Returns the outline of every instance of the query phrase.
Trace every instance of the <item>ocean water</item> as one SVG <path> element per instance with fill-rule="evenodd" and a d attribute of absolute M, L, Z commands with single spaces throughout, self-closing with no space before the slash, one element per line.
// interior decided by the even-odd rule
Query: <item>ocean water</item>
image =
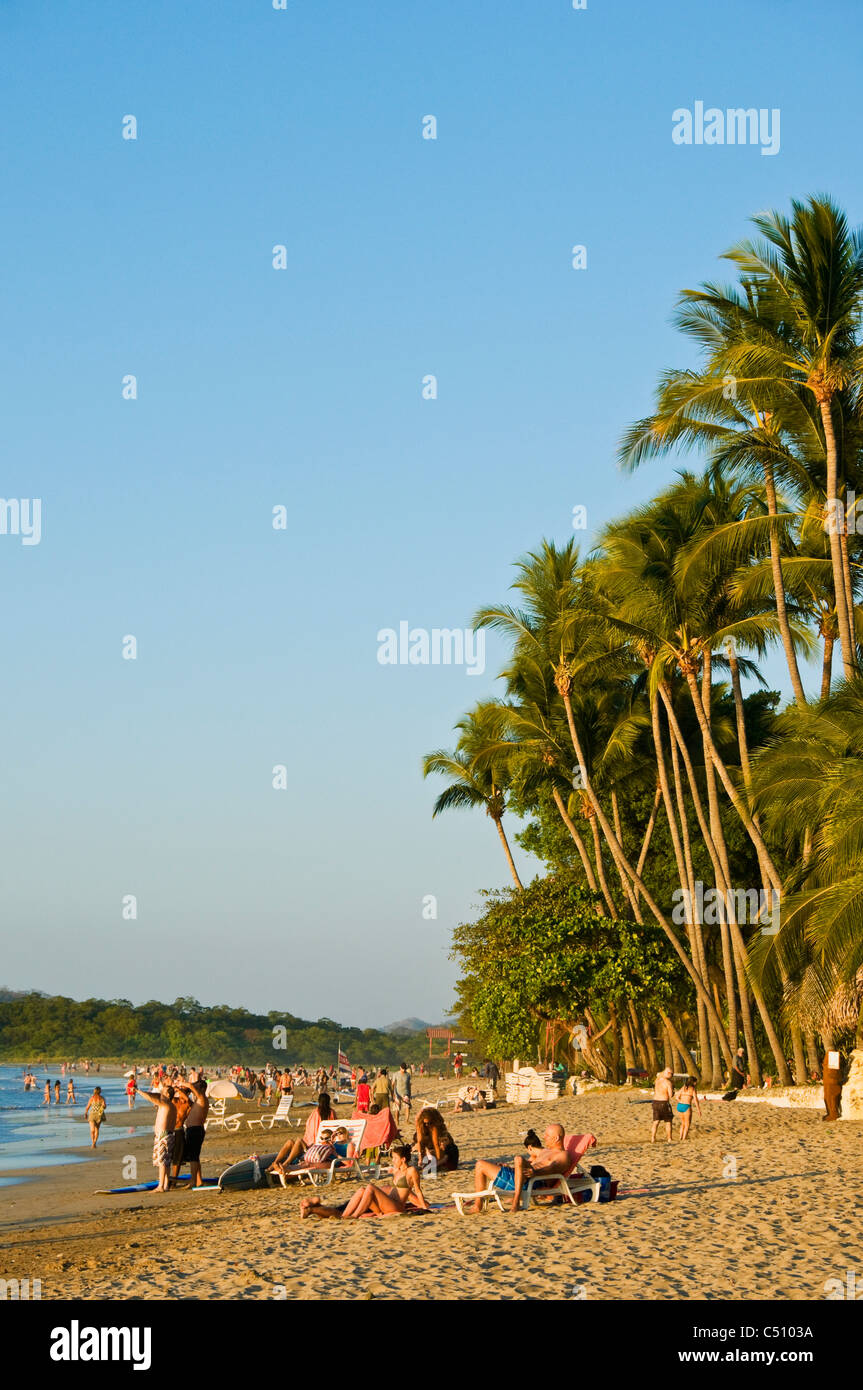
<path fill-rule="evenodd" d="M 25 1091 L 23 1081 L 24 1067 L 1 1065 L 0 1070 L 0 1185 L 21 1181 L 19 1177 L 5 1178 L 1 1175 L 17 1169 L 86 1161 L 87 1153 L 72 1157 L 67 1151 L 71 1149 L 90 1150 L 89 1127 L 80 1120 L 94 1085 L 100 1085 L 110 1114 L 121 1113 L 130 1115 L 130 1128 L 102 1128 L 98 1146 L 114 1138 L 124 1137 L 146 1125 L 151 1106 L 140 1101 L 135 1110 L 128 1111 L 124 1077 L 91 1073 L 87 1076 L 79 1070 L 73 1074 L 78 1101 L 76 1106 L 65 1106 L 68 1075 L 62 1078 L 58 1068 L 33 1067 L 38 1087 L 34 1090 Z M 61 1080 L 61 1101 L 58 1105 L 42 1106 L 45 1079 L 53 1081 Z"/>

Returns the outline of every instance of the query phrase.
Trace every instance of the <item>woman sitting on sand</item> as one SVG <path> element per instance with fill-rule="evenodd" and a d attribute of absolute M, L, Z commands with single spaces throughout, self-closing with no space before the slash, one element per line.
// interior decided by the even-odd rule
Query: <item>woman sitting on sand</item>
<path fill-rule="evenodd" d="M 393 1163 L 393 1186 L 387 1189 L 370 1183 L 359 1191 L 345 1204 L 325 1206 L 317 1196 L 306 1197 L 301 1203 L 301 1217 L 315 1216 L 325 1218 L 352 1219 L 364 1216 L 388 1216 L 407 1213 L 409 1209 L 427 1211 L 431 1209 L 422 1192 L 418 1171 L 409 1164 L 411 1145 L 394 1145 L 391 1151 Z"/>
<path fill-rule="evenodd" d="M 456 1171 L 459 1163 L 459 1149 L 446 1127 L 443 1117 L 438 1109 L 427 1105 L 418 1113 L 415 1124 L 416 1138 L 421 1168 L 427 1156 L 435 1162 L 438 1171 Z"/>

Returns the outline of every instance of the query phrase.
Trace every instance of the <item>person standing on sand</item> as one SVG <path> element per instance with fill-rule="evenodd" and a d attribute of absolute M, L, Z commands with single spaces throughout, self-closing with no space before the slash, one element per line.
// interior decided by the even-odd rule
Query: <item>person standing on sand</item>
<path fill-rule="evenodd" d="M 174 1089 L 171 1085 L 163 1085 L 159 1091 L 144 1091 L 140 1093 L 158 1109 L 154 1124 L 153 1164 L 158 1173 L 157 1191 L 168 1191 L 176 1121 L 176 1108 L 173 1103 Z"/>
<path fill-rule="evenodd" d="M 191 1103 L 185 1118 L 184 1140 L 185 1148 L 185 1156 L 190 1168 L 190 1185 L 196 1187 L 203 1186 L 200 1156 L 205 1134 L 205 1124 L 209 1109 L 209 1102 L 206 1092 L 206 1083 L 202 1080 L 196 1080 L 183 1086 Z"/>
<path fill-rule="evenodd" d="M 407 1121 L 410 1117 L 412 1098 L 412 1078 L 406 1063 L 402 1062 L 394 1078 L 393 1090 L 395 1105 L 395 1113 L 396 1123 L 400 1120 L 402 1109 L 405 1108 Z"/>
<path fill-rule="evenodd" d="M 822 1065 L 823 1097 L 825 1108 L 825 1114 L 821 1117 L 822 1121 L 831 1122 L 841 1118 L 842 1068 L 842 1058 L 838 1050 L 828 1049 Z"/>
<path fill-rule="evenodd" d="M 130 1110 L 135 1107 L 137 1091 L 137 1083 L 135 1075 L 131 1075 L 128 1080 L 126 1087 L 126 1092 L 128 1100 L 128 1107 Z"/>
<path fill-rule="evenodd" d="M 185 1152 L 185 1135 L 184 1124 L 191 1108 L 191 1102 L 185 1093 L 187 1088 L 185 1082 L 179 1079 L 175 1085 L 174 1103 L 176 1114 L 172 1152 L 172 1167 L 173 1171 L 170 1186 L 175 1186 L 183 1163 L 188 1157 Z"/>
<path fill-rule="evenodd" d="M 104 1119 L 107 1107 L 100 1087 L 96 1086 L 85 1108 L 84 1117 L 89 1120 L 91 1139 L 91 1147 L 96 1148 L 100 1127 Z"/>
<path fill-rule="evenodd" d="M 657 1129 L 660 1123 L 665 1123 L 667 1142 L 671 1142 L 673 1118 L 671 1103 L 673 1092 L 673 1068 L 667 1067 L 656 1075 L 652 1103 L 652 1113 L 653 1119 L 651 1131 L 651 1142 L 655 1142 Z"/>
<path fill-rule="evenodd" d="M 736 1052 L 730 1074 L 730 1088 L 737 1090 L 742 1089 L 746 1084 L 746 1064 L 745 1055 L 743 1047 L 739 1047 Z"/>
<path fill-rule="evenodd" d="M 696 1081 L 693 1076 L 688 1076 L 683 1086 L 677 1094 L 677 1103 L 676 1108 L 681 1120 L 681 1128 L 679 1140 L 684 1141 L 688 1136 L 690 1130 L 692 1118 L 692 1105 L 696 1104 L 700 1118 L 702 1113 L 698 1095 Z"/>
<path fill-rule="evenodd" d="M 392 1084 L 389 1079 L 387 1067 L 381 1067 L 378 1072 L 373 1089 L 373 1099 L 380 1112 L 385 1108 L 390 1108 L 393 1093 Z"/>
<path fill-rule="evenodd" d="M 364 1072 L 356 1084 L 356 1091 L 355 1100 L 356 1108 L 355 1113 L 359 1115 L 368 1113 L 371 1103 L 371 1091 Z"/>

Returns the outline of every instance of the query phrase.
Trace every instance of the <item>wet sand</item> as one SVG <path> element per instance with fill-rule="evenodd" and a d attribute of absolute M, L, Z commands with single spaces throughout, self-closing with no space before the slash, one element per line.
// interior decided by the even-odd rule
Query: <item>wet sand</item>
<path fill-rule="evenodd" d="M 196 1195 L 186 1191 L 95 1197 L 94 1189 L 153 1178 L 150 1138 L 121 1134 L 129 1125 L 128 1111 L 111 1115 L 98 1150 L 93 1161 L 33 1171 L 31 1182 L 0 1191 L 1 1277 L 41 1278 L 43 1299 L 408 1299 L 712 1299 L 821 1300 L 826 1282 L 854 1269 L 863 1276 L 863 1198 L 860 1191 L 863 1123 L 823 1124 L 817 1112 L 706 1102 L 686 1144 L 649 1143 L 651 1112 L 646 1091 L 623 1089 L 451 1118 L 448 1122 L 461 1149 L 462 1169 L 423 1184 L 430 1202 L 446 1202 L 451 1192 L 471 1189 L 474 1159 L 512 1160 L 525 1129 L 559 1119 L 569 1132 L 594 1132 L 599 1145 L 588 1161 L 602 1163 L 621 1184 L 617 1202 L 502 1212 L 492 1205 L 483 1215 L 459 1217 L 453 1206 L 430 1216 L 336 1223 L 299 1219 L 299 1190 Z M 203 1153 L 205 1176 L 217 1176 L 229 1162 L 272 1147 L 267 1131 L 245 1129 L 237 1134 L 209 1131 Z M 357 1186 L 343 1181 L 319 1192 L 324 1200 L 343 1201 Z M 451 1091 L 452 1083 L 417 1083 L 417 1094 L 432 1097 Z M 151 1107 L 137 1106 L 133 1124 L 152 1119 Z"/>

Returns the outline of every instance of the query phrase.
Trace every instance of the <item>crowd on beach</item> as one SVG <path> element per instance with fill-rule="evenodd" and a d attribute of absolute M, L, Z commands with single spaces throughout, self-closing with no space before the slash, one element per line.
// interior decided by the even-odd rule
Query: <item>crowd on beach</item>
<path fill-rule="evenodd" d="M 153 1156 L 159 1192 L 177 1186 L 183 1164 L 189 1164 L 191 1187 L 202 1187 L 201 1153 L 210 1109 L 209 1084 L 224 1077 L 246 1099 L 267 1107 L 278 1100 L 291 1106 L 296 1090 L 312 1090 L 315 1098 L 302 1134 L 288 1138 L 266 1168 L 268 1180 L 283 1183 L 335 1168 L 359 1177 L 375 1176 L 346 1202 L 326 1205 L 315 1192 L 301 1202 L 302 1217 L 346 1219 L 432 1211 L 422 1189 L 422 1177 L 459 1169 L 460 1152 L 439 1107 L 424 1099 L 414 1117 L 413 1080 L 427 1076 L 426 1068 L 402 1062 L 397 1068 L 274 1066 L 216 1068 L 208 1081 L 203 1068 L 163 1063 L 128 1070 L 126 1091 L 130 1110 L 139 1098 L 155 1106 Z M 562 1125 L 550 1124 L 541 1138 L 531 1129 L 524 1138 L 525 1153 L 504 1164 L 481 1158 L 474 1166 L 473 1191 L 478 1194 L 491 1190 L 509 1199 L 512 1211 L 520 1206 L 526 1180 L 566 1178 L 576 1170 L 583 1153 L 578 1142 L 596 1143 L 593 1136 L 566 1135 Z M 654 1142 L 661 1127 L 670 1142 L 676 1119 L 681 1142 L 689 1139 L 694 1113 L 703 1114 L 696 1078 L 686 1075 L 677 1089 L 671 1066 L 657 1073 L 653 1084 L 650 1141 Z M 486 1061 L 481 1069 L 475 1066 L 453 1101 L 453 1112 L 481 1110 L 496 1104 L 501 1072 L 493 1061 Z M 108 1106 L 100 1085 L 96 1084 L 84 1110 L 95 1149 Z M 728 1077 L 731 1089 L 723 1099 L 732 1099 L 749 1081 L 744 1051 L 739 1048 Z M 347 1103 L 352 1121 L 364 1120 L 362 1150 L 358 1154 L 352 1128 L 343 1122 Z M 60 1104 L 60 1082 L 45 1081 L 44 1104 Z M 452 1061 L 454 1076 L 461 1082 L 465 1071 L 464 1057 L 459 1054 Z M 66 1104 L 76 1103 L 74 1079 L 68 1076 Z M 380 1183 L 382 1161 L 390 1166 L 391 1182 Z M 24 1084 L 30 1088 L 35 1078 L 29 1069 Z M 480 1195 L 466 1209 L 480 1210 Z"/>

